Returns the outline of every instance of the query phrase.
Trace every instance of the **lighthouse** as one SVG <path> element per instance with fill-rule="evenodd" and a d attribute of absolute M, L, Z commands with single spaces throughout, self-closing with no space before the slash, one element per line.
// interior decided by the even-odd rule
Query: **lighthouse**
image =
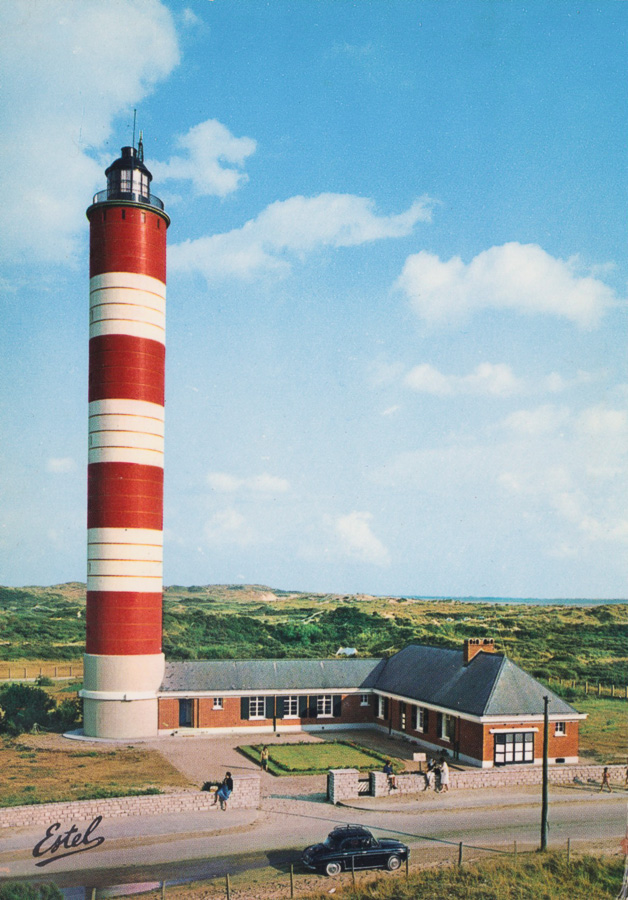
<path fill-rule="evenodd" d="M 86 650 L 84 658 L 84 733 L 88 736 L 125 739 L 157 735 L 157 694 L 163 678 L 162 623 L 163 476 L 166 259 L 166 232 L 170 221 L 161 200 L 150 193 L 151 175 L 143 161 L 142 139 L 137 147 L 123 147 L 119 158 L 106 169 L 107 189 L 96 194 L 86 213 L 90 226 L 89 440 L 88 467 Z"/>

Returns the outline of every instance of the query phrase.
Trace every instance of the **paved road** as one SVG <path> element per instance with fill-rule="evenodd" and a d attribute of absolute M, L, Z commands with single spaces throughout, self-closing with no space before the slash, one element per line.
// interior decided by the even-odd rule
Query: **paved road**
<path fill-rule="evenodd" d="M 485 791 L 469 790 L 443 795 L 423 795 L 410 801 L 365 798 L 351 807 L 332 807 L 320 798 L 294 799 L 278 796 L 265 797 L 261 811 L 235 810 L 144 818 L 113 819 L 102 822 L 91 835 L 106 838 L 99 847 L 60 859 L 61 849 L 54 861 L 38 869 L 31 848 L 44 837 L 45 828 L 24 828 L 0 833 L 0 878 L 33 878 L 56 881 L 60 886 L 76 885 L 97 886 L 135 882 L 184 880 L 222 875 L 271 864 L 281 869 L 298 858 L 298 849 L 323 837 L 334 825 L 354 821 L 373 829 L 376 834 L 398 836 L 412 847 L 414 858 L 438 851 L 453 857 L 459 841 L 476 846 L 511 849 L 515 840 L 521 849 L 539 845 L 540 809 L 538 788 L 519 788 Z M 566 846 L 567 837 L 578 847 L 594 845 L 616 850 L 626 831 L 626 792 L 602 795 L 587 788 L 553 788 L 550 794 L 550 846 Z M 65 830 L 73 823 L 62 823 Z"/>

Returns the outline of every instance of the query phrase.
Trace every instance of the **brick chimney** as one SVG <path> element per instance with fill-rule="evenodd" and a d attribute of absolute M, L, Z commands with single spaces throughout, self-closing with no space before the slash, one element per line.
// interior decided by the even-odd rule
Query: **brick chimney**
<path fill-rule="evenodd" d="M 463 659 L 465 667 L 473 659 L 479 652 L 494 653 L 494 640 L 491 638 L 470 638 L 464 640 L 464 655 Z"/>

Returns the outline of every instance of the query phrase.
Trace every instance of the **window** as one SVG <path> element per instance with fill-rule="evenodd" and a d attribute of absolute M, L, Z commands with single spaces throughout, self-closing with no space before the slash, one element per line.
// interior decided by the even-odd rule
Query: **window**
<path fill-rule="evenodd" d="M 283 698 L 283 705 L 284 712 L 283 714 L 284 718 L 298 718 L 298 696 L 288 696 Z"/>
<path fill-rule="evenodd" d="M 252 719 L 261 719 L 265 718 L 265 698 L 262 696 L 254 696 L 249 698 L 249 717 Z"/>
<path fill-rule="evenodd" d="M 425 709 L 422 707 L 418 707 L 414 706 L 413 709 L 413 721 L 412 726 L 415 731 L 421 732 L 425 732 Z"/>
<path fill-rule="evenodd" d="M 566 722 L 555 722 L 555 736 L 565 736 L 566 732 Z"/>
<path fill-rule="evenodd" d="M 452 741 L 454 736 L 454 727 L 455 721 L 453 717 L 447 714 L 442 714 L 440 738 L 447 741 Z"/>
<path fill-rule="evenodd" d="M 331 695 L 321 695 L 317 697 L 317 717 L 332 717 L 332 699 Z"/>
<path fill-rule="evenodd" d="M 502 765 L 528 763 L 534 763 L 534 732 L 515 732 L 513 733 L 503 733 L 495 735 L 494 758 L 494 762 L 497 766 Z"/>
<path fill-rule="evenodd" d="M 223 708 L 223 698 L 221 697 L 214 697 L 213 700 L 213 709 L 216 710 L 222 710 Z"/>
<path fill-rule="evenodd" d="M 363 693 L 360 696 L 360 705 L 363 706 L 368 706 L 370 702 L 370 698 L 369 694 Z"/>
<path fill-rule="evenodd" d="M 377 714 L 379 718 L 386 718 L 385 702 L 385 698 L 382 696 L 378 696 L 378 712 Z"/>

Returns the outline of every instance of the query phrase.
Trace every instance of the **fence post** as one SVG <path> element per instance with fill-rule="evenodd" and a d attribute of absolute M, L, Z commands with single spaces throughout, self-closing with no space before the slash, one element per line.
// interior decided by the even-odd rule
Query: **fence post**
<path fill-rule="evenodd" d="M 517 842 L 515 839 L 514 844 L 514 861 L 516 864 L 517 860 Z"/>
<path fill-rule="evenodd" d="M 72 665 L 70 665 L 69 670 L 69 676 L 72 677 Z"/>
<path fill-rule="evenodd" d="M 598 682 L 597 689 L 597 693 L 598 697 L 601 696 L 601 685 L 599 681 Z"/>
<path fill-rule="evenodd" d="M 57 666 L 55 666 L 54 669 L 54 676 L 56 679 L 57 675 Z"/>
<path fill-rule="evenodd" d="M 165 881 L 161 881 L 161 896 L 162 900 L 164 900 L 166 892 L 166 885 Z"/>
<path fill-rule="evenodd" d="M 459 842 L 458 855 L 458 866 L 462 866 L 463 858 L 463 842 Z"/>
<path fill-rule="evenodd" d="M 405 862 L 406 876 L 406 882 L 408 882 L 409 878 L 409 857 L 407 854 Z"/>
<path fill-rule="evenodd" d="M 585 681 L 585 695 L 588 695 L 589 690 L 589 686 L 588 681 Z"/>
<path fill-rule="evenodd" d="M 290 898 L 294 898 L 294 866 L 291 862 L 290 869 Z"/>
<path fill-rule="evenodd" d="M 611 698 L 614 698 L 615 692 L 615 686 L 613 683 L 611 686 Z"/>
<path fill-rule="evenodd" d="M 91 892 L 91 900 L 96 900 L 96 888 L 94 887 Z"/>
<path fill-rule="evenodd" d="M 353 889 L 355 892 L 355 858 L 353 855 L 351 858 L 351 862 L 352 882 Z"/>
<path fill-rule="evenodd" d="M 28 668 L 24 667 L 24 678 L 26 681 L 27 677 L 27 669 Z"/>
<path fill-rule="evenodd" d="M 570 863 L 570 838 L 568 838 L 567 841 L 567 865 L 571 864 Z"/>
<path fill-rule="evenodd" d="M 227 900 L 230 900 L 230 877 L 228 872 L 226 875 L 226 894 Z"/>

